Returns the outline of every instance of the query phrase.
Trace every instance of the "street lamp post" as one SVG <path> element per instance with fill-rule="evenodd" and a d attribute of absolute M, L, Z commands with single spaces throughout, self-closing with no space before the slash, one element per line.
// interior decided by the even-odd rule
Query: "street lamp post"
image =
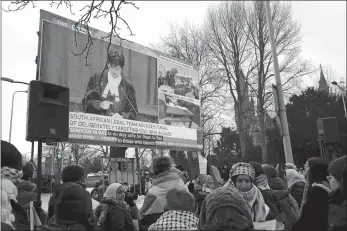
<path fill-rule="evenodd" d="M 30 84 L 25 82 L 20 81 L 16 81 L 10 78 L 5 77 L 1 77 L 1 81 L 4 81 L 12 83 L 16 83 L 28 85 Z"/>
<path fill-rule="evenodd" d="M 341 97 L 342 95 L 343 105 L 345 114 L 345 118 L 347 121 L 347 113 L 346 106 L 344 98 L 344 90 L 341 86 L 340 87 L 336 81 L 335 81 L 331 82 L 331 83 L 339 88 L 342 93 Z"/>
<path fill-rule="evenodd" d="M 11 143 L 12 125 L 13 115 L 14 101 L 14 97 L 16 93 L 21 93 L 19 92 L 26 93 L 29 91 L 15 91 L 12 96 L 12 101 L 11 112 L 10 123 L 9 138 L 9 142 Z"/>

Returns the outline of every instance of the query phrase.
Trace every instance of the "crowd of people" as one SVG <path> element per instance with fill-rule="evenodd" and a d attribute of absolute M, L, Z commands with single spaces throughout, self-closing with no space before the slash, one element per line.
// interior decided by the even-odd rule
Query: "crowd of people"
<path fill-rule="evenodd" d="M 102 184 L 103 188 L 97 188 L 97 200 L 101 203 L 93 210 L 92 199 L 95 191 L 90 193 L 86 190 L 83 167 L 75 166 L 68 166 L 62 170 L 62 183 L 56 187 L 49 201 L 48 211 L 37 210 L 42 224 L 35 229 L 49 231 L 53 230 L 116 231 L 130 231 L 134 230 L 149 231 L 190 230 L 219 230 L 237 231 L 254 230 L 256 223 L 276 220 L 279 225 L 277 230 L 300 231 L 312 230 L 323 231 L 334 231 L 347 230 L 346 213 L 347 183 L 346 156 L 337 159 L 330 163 L 319 157 L 308 158 L 303 175 L 299 172 L 295 165 L 287 164 L 282 168 L 255 162 L 240 162 L 233 165 L 225 182 L 217 182 L 214 176 L 201 174 L 195 179 L 189 179 L 185 173 L 175 168 L 173 160 L 168 156 L 157 156 L 152 159 L 152 169 L 153 179 L 148 183 L 146 193 L 142 207 L 138 208 L 135 202 L 137 197 L 130 193 L 128 186 L 120 183 Z M 31 201 L 35 201 L 35 184 L 31 183 L 32 171 L 27 165 L 22 166 L 22 157 L 19 151 L 10 143 L 1 140 L 1 193 L 2 197 L 1 224 L 1 230 L 30 230 L 28 214 L 28 205 Z"/>

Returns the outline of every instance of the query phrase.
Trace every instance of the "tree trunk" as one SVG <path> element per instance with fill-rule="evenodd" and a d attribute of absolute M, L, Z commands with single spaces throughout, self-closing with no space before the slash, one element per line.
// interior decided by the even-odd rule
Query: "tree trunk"
<path fill-rule="evenodd" d="M 258 108 L 258 121 L 260 133 L 261 144 L 262 154 L 262 163 L 267 163 L 267 143 L 266 139 L 265 124 L 265 114 L 263 110 Z"/>
<path fill-rule="evenodd" d="M 241 155 L 243 159 L 246 157 L 247 153 L 246 136 L 244 122 L 244 118 L 243 111 L 239 106 L 238 115 L 238 124 L 237 124 L 239 135 L 240 143 Z"/>

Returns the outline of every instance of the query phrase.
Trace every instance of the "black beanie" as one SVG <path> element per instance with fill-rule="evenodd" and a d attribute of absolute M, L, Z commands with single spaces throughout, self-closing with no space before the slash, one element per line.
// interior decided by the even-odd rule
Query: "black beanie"
<path fill-rule="evenodd" d="M 54 199 L 55 204 L 54 208 L 55 212 L 56 220 L 59 224 L 67 224 L 73 222 L 78 222 L 83 225 L 88 219 L 87 208 L 88 202 L 89 204 L 88 197 L 88 192 L 80 185 L 75 183 L 69 182 L 70 183 L 65 183 L 60 186 L 57 191 L 56 196 Z"/>
<path fill-rule="evenodd" d="M 22 155 L 14 145 L 8 142 L 1 140 L 1 167 L 6 167 L 13 168 L 17 170 L 22 170 Z"/>
<path fill-rule="evenodd" d="M 310 168 L 309 175 L 310 183 L 320 182 L 322 181 L 326 181 L 329 174 L 327 170 L 329 165 L 328 166 L 328 162 L 324 159 L 320 157 L 312 157 L 308 159 L 309 170 Z"/>
<path fill-rule="evenodd" d="M 330 165 L 328 169 L 329 174 L 333 176 L 337 181 L 341 183 L 342 179 L 342 174 L 344 170 L 345 168 L 346 170 L 346 156 L 343 156 L 333 161 Z"/>
<path fill-rule="evenodd" d="M 255 171 L 255 177 L 257 177 L 262 174 L 264 174 L 264 172 L 261 164 L 255 161 L 252 161 L 248 163 L 251 164 L 253 167 Z"/>

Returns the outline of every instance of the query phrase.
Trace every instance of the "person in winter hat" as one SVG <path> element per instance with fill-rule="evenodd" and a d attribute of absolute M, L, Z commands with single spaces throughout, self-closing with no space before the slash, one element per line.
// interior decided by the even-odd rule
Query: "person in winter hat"
<path fill-rule="evenodd" d="M 235 187 L 243 197 L 250 209 L 253 221 L 258 222 L 265 221 L 269 212 L 269 208 L 266 204 L 262 195 L 259 189 L 254 185 L 255 175 L 255 171 L 253 167 L 247 163 L 241 162 L 233 166 L 230 173 L 231 183 L 232 181 L 231 187 Z"/>
<path fill-rule="evenodd" d="M 340 189 L 341 195 L 344 201 L 343 201 L 341 205 L 336 207 L 332 208 L 332 211 L 328 211 L 332 214 L 332 218 L 329 222 L 329 226 L 328 231 L 342 231 L 347 230 L 347 169 L 345 168 L 342 173 L 340 184 Z"/>
<path fill-rule="evenodd" d="M 219 188 L 213 191 L 207 196 L 202 205 L 201 211 L 199 219 L 199 230 L 219 230 L 229 230 L 234 231 L 249 230 L 253 230 L 253 225 L 252 218 L 249 207 L 240 193 L 236 188 L 228 187 L 230 188 Z"/>
<path fill-rule="evenodd" d="M 289 193 L 293 196 L 297 203 L 300 208 L 302 200 L 302 199 L 305 188 L 305 184 L 306 184 L 304 176 L 299 174 L 295 169 L 287 169 L 286 172 L 287 180 L 287 184 Z"/>
<path fill-rule="evenodd" d="M 22 157 L 20 153 L 16 147 L 10 143 L 5 141 L 1 140 L 1 181 L 6 179 L 12 182 L 15 187 L 17 187 L 19 184 L 23 175 L 22 168 Z M 12 208 L 12 212 L 15 217 L 15 225 L 16 229 L 21 230 L 30 230 L 30 225 L 28 219 L 27 214 L 23 207 L 19 204 L 16 198 L 18 196 L 18 192 L 16 188 L 16 193 L 15 197 L 12 195 L 10 199 L 10 203 Z M 10 188 L 9 184 L 6 185 Z"/>
<path fill-rule="evenodd" d="M 31 201 L 35 201 L 36 198 L 35 197 L 34 191 L 37 185 L 29 181 L 32 179 L 33 173 L 33 168 L 31 163 L 28 163 L 23 166 L 23 174 L 22 178 L 19 183 L 17 189 L 18 187 L 18 195 L 17 199 L 20 205 L 21 204 L 23 206 L 28 205 Z"/>
<path fill-rule="evenodd" d="M 54 194 L 54 219 L 52 219 L 45 225 L 39 227 L 38 230 L 42 230 L 46 231 L 53 230 L 90 231 L 93 231 L 95 225 L 89 221 L 91 221 L 90 212 L 90 208 L 92 207 L 90 195 L 80 184 L 75 183 L 71 182 L 68 182 L 61 185 Z"/>
<path fill-rule="evenodd" d="M 287 186 L 284 180 L 283 180 L 278 176 L 278 172 L 277 172 L 276 168 L 270 165 L 263 165 L 263 170 L 265 175 L 267 176 L 269 185 L 271 189 L 276 190 L 286 190 L 287 188 Z"/>
<path fill-rule="evenodd" d="M 22 168 L 22 156 L 21 154 L 15 146 L 8 142 L 1 140 L 1 176 L 4 180 L 4 178 L 8 179 L 13 182 L 16 187 L 19 183 L 20 178 L 21 179 L 23 175 Z"/>
<path fill-rule="evenodd" d="M 173 168 L 173 159 L 169 156 L 158 156 L 152 159 L 152 168 L 154 175 L 152 182 L 152 186 L 147 193 L 144 200 L 143 206 L 140 211 L 142 218 L 139 223 L 141 230 L 147 230 L 150 225 L 156 222 L 161 215 L 165 212 L 166 198 L 167 193 L 172 189 L 177 188 L 182 189 L 188 191 L 188 189 L 179 175 Z"/>
<path fill-rule="evenodd" d="M 298 171 L 298 170 L 295 164 L 290 163 L 286 163 L 285 166 L 285 170 L 292 169 Z"/>
<path fill-rule="evenodd" d="M 85 201 L 86 205 L 85 207 L 88 209 L 87 213 L 89 214 L 90 224 L 94 224 L 93 217 L 93 213 L 92 202 L 90 194 L 85 188 L 86 187 L 85 183 L 85 179 L 84 170 L 82 167 L 74 165 L 70 165 L 70 166 L 65 167 L 62 172 L 62 180 L 63 184 L 57 186 L 51 197 L 50 197 L 48 210 L 47 223 L 54 223 L 55 207 L 56 203 L 55 198 L 58 198 L 57 197 L 56 193 L 59 192 L 61 187 L 63 188 L 67 187 L 64 184 L 71 185 L 66 183 L 74 183 L 80 185 L 89 196 Z"/>
<path fill-rule="evenodd" d="M 195 200 L 193 195 L 185 190 L 177 189 L 172 189 L 167 193 L 166 197 L 167 203 L 165 207 L 165 212 L 161 215 L 157 221 L 148 228 L 149 231 L 162 231 L 167 230 L 165 231 L 176 230 L 197 230 L 198 226 L 199 219 L 193 212 L 195 208 Z"/>
<path fill-rule="evenodd" d="M 263 197 L 266 204 L 269 208 L 270 209 L 269 213 L 267 217 L 267 220 L 272 220 L 277 218 L 279 214 L 279 212 L 276 206 L 275 201 L 270 188 L 268 184 L 268 180 L 266 175 L 264 173 L 261 164 L 257 162 L 249 162 L 249 164 L 251 164 L 255 170 L 255 180 L 254 184 L 258 187 L 261 192 Z"/>
<path fill-rule="evenodd" d="M 326 231 L 328 227 L 328 212 L 329 208 L 328 195 L 331 191 L 329 185 L 327 181 L 328 171 L 328 162 L 320 157 L 313 157 L 309 158 L 305 166 L 306 170 L 306 181 L 308 185 L 306 186 L 307 190 L 307 200 L 304 193 L 301 216 L 299 218 L 296 224 L 293 226 L 292 231 L 304 231 L 309 230 L 322 231 Z"/>
<path fill-rule="evenodd" d="M 343 172 L 346 168 L 346 155 L 335 160 L 329 165 L 328 170 L 328 171 L 330 175 L 330 181 L 329 181 L 331 188 L 332 192 L 329 195 L 329 223 L 331 223 L 332 219 L 337 215 L 333 212 L 337 209 L 334 208 L 341 206 L 342 204 L 345 200 L 342 195 L 341 191 L 342 179 Z"/>
<path fill-rule="evenodd" d="M 101 202 L 95 210 L 94 213 L 95 219 L 97 222 L 97 227 L 99 227 L 103 230 L 112 230 L 116 231 L 120 230 L 129 231 L 135 230 L 134 224 L 132 218 L 131 210 L 130 206 L 126 203 L 125 198 L 125 194 L 126 190 L 125 187 L 118 183 L 113 183 L 107 188 L 103 198 Z"/>

